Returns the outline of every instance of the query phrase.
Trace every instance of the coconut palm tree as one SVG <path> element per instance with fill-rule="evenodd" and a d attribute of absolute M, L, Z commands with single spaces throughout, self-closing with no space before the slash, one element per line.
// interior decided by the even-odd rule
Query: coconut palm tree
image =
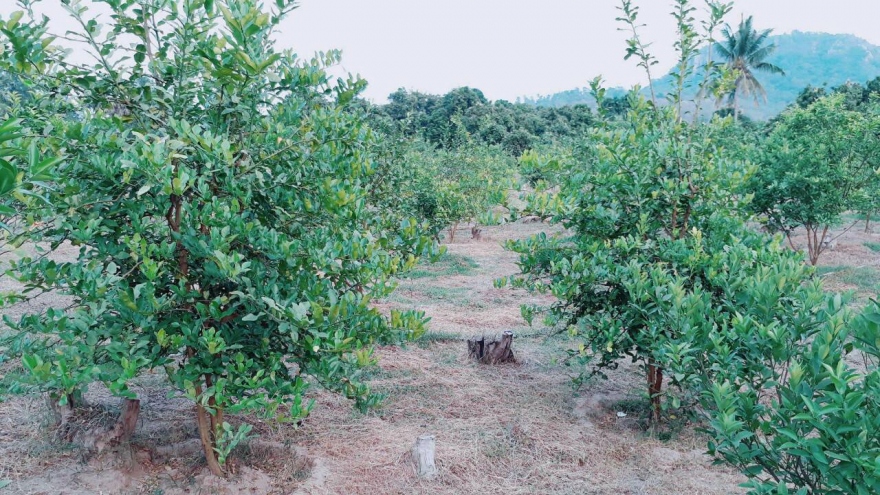
<path fill-rule="evenodd" d="M 735 81 L 731 91 L 726 97 L 736 120 L 739 115 L 739 102 L 741 98 L 752 96 L 757 104 L 760 98 L 766 101 L 766 92 L 756 76 L 755 72 L 761 72 L 784 75 L 784 71 L 779 67 L 765 61 L 777 49 L 775 44 L 766 42 L 773 29 L 769 29 L 758 32 L 753 27 L 753 18 L 750 16 L 740 22 L 738 29 L 734 32 L 729 24 L 722 31 L 723 40 L 716 44 L 716 49 L 735 77 Z"/>

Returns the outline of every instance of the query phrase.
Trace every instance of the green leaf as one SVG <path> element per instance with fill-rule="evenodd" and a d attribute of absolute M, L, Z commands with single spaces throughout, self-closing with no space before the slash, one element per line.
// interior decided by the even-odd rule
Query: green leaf
<path fill-rule="evenodd" d="M 0 195 L 4 195 L 7 194 L 15 189 L 17 181 L 18 171 L 12 164 L 5 160 L 0 159 Z"/>
<path fill-rule="evenodd" d="M 30 172 L 32 180 L 48 180 L 52 178 L 52 176 L 48 174 L 48 171 L 64 161 L 63 157 L 55 157 L 46 159 L 36 164 L 30 168 Z"/>

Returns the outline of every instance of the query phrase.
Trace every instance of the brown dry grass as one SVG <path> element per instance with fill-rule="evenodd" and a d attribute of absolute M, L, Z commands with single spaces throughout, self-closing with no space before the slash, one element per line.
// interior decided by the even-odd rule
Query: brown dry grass
<path fill-rule="evenodd" d="M 293 435 L 294 441 L 325 460 L 329 473 L 323 485 L 307 491 L 314 494 L 347 493 L 449 493 L 670 494 L 679 493 L 712 494 L 740 493 L 741 476 L 727 469 L 710 467 L 710 460 L 701 454 L 705 444 L 690 431 L 681 432 L 673 441 L 661 443 L 616 417 L 615 403 L 642 385 L 637 371 L 626 367 L 612 373 L 612 380 L 591 382 L 576 395 L 568 370 L 554 362 L 563 355 L 564 340 L 534 336 L 516 339 L 517 364 L 492 367 L 477 365 L 467 360 L 464 338 L 475 333 L 496 333 L 507 329 L 534 334 L 536 329 L 522 330 L 519 304 L 549 302 L 549 298 L 493 288 L 493 279 L 516 272 L 515 257 L 501 248 L 498 241 L 534 234 L 548 227 L 541 224 L 515 224 L 484 229 L 482 242 L 460 238 L 447 248 L 452 255 L 468 257 L 478 265 L 471 274 L 406 281 L 401 285 L 414 296 L 407 299 L 433 317 L 432 330 L 443 332 L 442 339 L 429 344 L 379 350 L 380 366 L 371 379 L 376 389 L 389 395 L 382 409 L 369 415 L 355 414 L 345 401 L 325 393 L 317 394 L 318 406 L 303 428 Z M 408 452 L 418 435 L 428 432 L 436 436 L 439 475 L 431 482 L 416 479 Z M 419 298 L 417 292 L 437 294 L 438 289 L 465 289 L 453 299 Z"/>
<path fill-rule="evenodd" d="M 355 413 L 349 401 L 316 389 L 309 393 L 318 402 L 314 411 L 299 430 L 247 418 L 233 418 L 253 423 L 261 441 L 241 448 L 238 477 L 226 483 L 205 477 L 189 401 L 169 397 L 161 375 L 145 375 L 135 388 L 142 399 L 142 415 L 130 462 L 113 466 L 52 442 L 41 398 L 17 398 L 0 404 L 0 479 L 14 480 L 2 493 L 217 493 L 400 494 L 419 493 L 457 494 L 530 493 L 583 494 L 738 494 L 743 477 L 731 469 L 713 466 L 704 454 L 705 441 L 688 425 L 664 443 L 646 434 L 632 418 L 616 418 L 620 401 L 640 394 L 644 381 L 637 369 L 624 365 L 609 374 L 611 379 L 591 381 L 576 391 L 571 385 L 571 370 L 555 362 L 564 355 L 565 339 L 544 337 L 539 329 L 526 329 L 519 313 L 520 303 L 549 303 L 549 298 L 493 288 L 493 279 L 516 272 L 515 258 L 498 244 L 505 239 L 525 237 L 549 228 L 539 223 L 484 228 L 482 241 L 473 241 L 462 235 L 448 248 L 452 256 L 470 260 L 461 266 L 476 265 L 451 275 L 420 277 L 401 281 L 401 292 L 381 303 L 382 307 L 415 306 L 433 318 L 431 337 L 403 348 L 379 348 L 380 365 L 370 371 L 369 380 L 376 390 L 388 395 L 382 408 L 368 414 Z M 487 368 L 467 361 L 464 338 L 475 333 L 495 333 L 512 328 L 519 336 L 514 343 L 518 363 Z M 839 240 L 837 249 L 822 256 L 821 264 L 828 266 L 880 266 L 880 256 L 862 245 L 878 237 L 852 230 Z M 418 480 L 410 463 L 409 451 L 417 436 L 427 432 L 436 435 L 439 475 L 431 481 Z M 116 401 L 95 386 L 86 397 L 90 404 L 112 411 Z M 836 284 L 833 273 L 825 281 Z"/>

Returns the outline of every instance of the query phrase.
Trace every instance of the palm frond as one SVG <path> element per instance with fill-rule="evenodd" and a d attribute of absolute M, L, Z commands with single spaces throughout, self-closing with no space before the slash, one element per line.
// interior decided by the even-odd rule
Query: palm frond
<path fill-rule="evenodd" d="M 715 48 L 717 52 L 721 58 L 727 61 L 731 61 L 735 58 L 733 52 L 730 48 L 725 46 L 720 43 L 716 43 Z"/>
<path fill-rule="evenodd" d="M 767 57 L 774 53 L 776 49 L 776 45 L 772 44 L 754 49 L 751 54 L 747 57 L 745 57 L 749 63 L 754 64 L 761 63 L 765 61 Z"/>
<path fill-rule="evenodd" d="M 765 45 L 769 37 L 773 30 L 766 30 L 760 33 L 755 33 L 750 41 L 750 44 L 747 51 L 748 55 L 752 56 L 755 52 L 762 49 L 766 46 L 776 46 L 772 44 L 770 45 Z"/>
<path fill-rule="evenodd" d="M 753 68 L 758 71 L 781 75 L 786 75 L 783 69 L 773 64 L 766 62 L 762 62 L 757 64 L 752 65 Z"/>

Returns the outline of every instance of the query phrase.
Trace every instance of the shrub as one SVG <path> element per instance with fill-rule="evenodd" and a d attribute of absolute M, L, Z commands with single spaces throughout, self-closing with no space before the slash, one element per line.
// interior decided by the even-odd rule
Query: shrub
<path fill-rule="evenodd" d="M 880 307 L 876 302 L 850 325 L 839 297 L 831 299 L 823 311 L 822 324 L 803 336 L 800 346 L 774 345 L 770 342 L 756 342 L 765 354 L 765 366 L 748 370 L 730 368 L 723 379 L 706 392 L 707 404 L 716 409 L 708 428 L 711 437 L 710 452 L 741 469 L 749 478 L 747 486 L 753 494 L 787 494 L 792 486 L 798 494 L 870 494 L 880 492 L 880 375 L 877 365 L 880 354 Z M 849 364 L 845 356 L 856 348 L 865 360 L 862 370 Z"/>
<path fill-rule="evenodd" d="M 626 118 L 592 135 L 598 156 L 561 176 L 560 190 L 545 189 L 530 197 L 530 209 L 549 213 L 565 230 L 555 237 L 543 234 L 507 245 L 520 255 L 522 275 L 509 278 L 514 285 L 551 293 L 559 300 L 549 309 L 547 322 L 564 326 L 577 343 L 569 361 L 598 373 L 617 366 L 623 357 L 639 363 L 645 369 L 654 420 L 660 419 L 663 395 L 677 408 L 683 399 L 700 402 L 706 415 L 711 453 L 741 469 L 750 480 L 746 485 L 754 494 L 787 493 L 793 488 L 800 494 L 838 493 L 868 494 L 880 491 L 880 416 L 877 363 L 880 358 L 880 305 L 876 304 L 851 326 L 844 297 L 825 295 L 812 267 L 805 265 L 799 254 L 784 247 L 781 235 L 772 239 L 751 230 L 745 210 L 749 197 L 736 194 L 755 170 L 730 158 L 719 145 L 718 134 L 728 122 L 687 125 L 673 108 L 659 108 L 632 93 Z M 692 32 L 688 1 L 677 1 L 682 59 L 680 74 L 688 74 L 686 51 Z M 647 68 L 654 64 L 637 35 L 630 41 L 628 53 Z M 856 348 L 865 359 L 865 372 L 849 366 L 843 357 Z M 624 20 L 635 30 L 636 9 L 623 1 Z M 530 320 L 541 308 L 523 307 L 524 316 Z M 679 394 L 661 389 L 667 377 Z M 593 85 L 601 109 L 602 91 Z"/>
<path fill-rule="evenodd" d="M 519 253 L 523 277 L 513 277 L 514 285 L 550 291 L 560 300 L 551 309 L 548 323 L 566 325 L 581 347 L 572 356 L 581 364 L 593 363 L 593 373 L 600 373 L 602 368 L 616 367 L 619 359 L 627 355 L 645 368 L 655 420 L 659 420 L 665 368 L 672 366 L 696 333 L 707 331 L 704 315 L 729 301 L 711 284 L 715 274 L 724 268 L 726 248 L 747 237 L 736 212 L 743 200 L 731 194 L 750 171 L 742 164 L 726 160 L 712 138 L 717 126 L 689 125 L 682 120 L 680 101 L 701 44 L 711 41 L 711 32 L 726 12 L 726 6 L 716 5 L 705 37 L 696 34 L 688 1 L 679 1 L 675 15 L 683 41 L 679 42 L 678 92 L 670 98 L 679 104 L 661 109 L 655 101 L 645 102 L 634 90 L 630 97 L 630 111 L 622 122 L 608 123 L 590 136 L 596 152 L 593 162 L 574 167 L 562 180 L 558 194 L 538 193 L 531 198 L 531 209 L 551 213 L 553 222 L 562 225 L 570 235 L 550 238 L 543 234 L 528 240 L 508 243 L 509 248 Z M 622 19 L 633 31 L 626 58 L 635 57 L 650 75 L 653 57 L 646 52 L 636 30 L 638 9 L 624 0 Z M 597 79 L 592 90 L 604 115 L 604 92 Z M 673 375 L 673 384 L 688 381 L 691 375 Z M 535 308 L 524 308 L 524 314 L 530 321 Z M 759 250 L 764 240 L 754 240 L 750 245 Z"/>
<path fill-rule="evenodd" d="M 36 102 L 24 125 L 67 154 L 49 207 L 42 212 L 52 249 L 66 242 L 80 247 L 76 261 L 62 262 L 43 257 L 21 260 L 16 269 L 30 291 L 60 291 L 73 297 L 74 305 L 6 322 L 17 332 L 9 343 L 9 352 L 22 357 L 27 373 L 16 377 L 12 392 L 50 391 L 63 403 L 94 381 L 104 383 L 114 395 L 134 399 L 130 382 L 146 369 L 164 369 L 172 386 L 196 404 L 196 417 L 209 468 L 218 475 L 225 471 L 220 462 L 247 431 L 230 429 L 223 414 L 253 412 L 287 422 L 301 417 L 313 406 L 302 399 L 308 382 L 316 382 L 368 406 L 378 400 L 358 378 L 360 368 L 370 362 L 371 343 L 395 340 L 420 334 L 426 319 L 419 313 L 394 311 L 384 316 L 370 302 L 393 291 L 392 276 L 435 249 L 414 221 L 383 213 L 374 204 L 373 134 L 347 107 L 365 84 L 359 79 L 332 81 L 324 68 L 340 59 L 334 51 L 305 62 L 274 48 L 269 34 L 295 5 L 292 0 L 278 0 L 269 12 L 252 0 L 172 0 L 157 2 L 106 0 L 112 23 L 102 29 L 78 1 L 64 7 L 81 26 L 77 33 L 98 61 L 85 67 L 63 59 L 45 36 L 46 20 L 33 21 L 18 13 L 4 22 L 3 66 L 26 81 Z"/>

